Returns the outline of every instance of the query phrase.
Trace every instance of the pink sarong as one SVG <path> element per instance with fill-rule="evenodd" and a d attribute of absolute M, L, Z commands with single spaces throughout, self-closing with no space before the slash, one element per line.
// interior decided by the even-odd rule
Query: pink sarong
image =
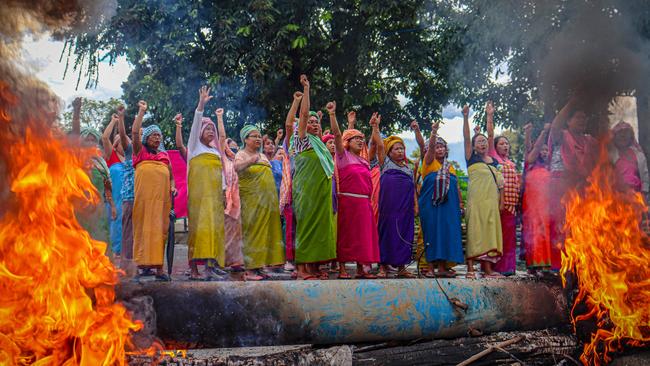
<path fill-rule="evenodd" d="M 188 195 L 187 190 L 187 164 L 180 154 L 178 150 L 168 150 L 167 153 L 168 153 L 172 169 L 172 172 L 177 190 L 177 195 L 174 199 L 174 210 L 177 219 L 187 217 L 188 213 L 187 206 Z"/>
<path fill-rule="evenodd" d="M 242 248 L 243 244 L 242 238 L 241 219 L 241 206 L 239 194 L 239 185 L 238 176 L 234 168 L 234 162 L 227 157 L 223 161 L 223 171 L 225 179 L 226 187 L 225 195 L 226 199 L 224 222 L 225 238 L 225 266 L 231 267 L 244 266 L 244 260 Z"/>
<path fill-rule="evenodd" d="M 352 154 L 346 150 L 343 156 L 337 156 L 337 165 L 339 177 L 338 207 L 337 224 L 337 261 L 344 262 L 376 263 L 380 260 L 379 251 L 377 226 L 371 202 L 372 188 L 371 174 L 368 163 L 364 160 Z"/>

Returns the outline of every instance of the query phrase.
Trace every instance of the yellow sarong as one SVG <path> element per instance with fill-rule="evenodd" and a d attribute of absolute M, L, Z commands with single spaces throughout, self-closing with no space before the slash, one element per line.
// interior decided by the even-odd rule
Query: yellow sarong
<path fill-rule="evenodd" d="M 135 177 L 134 190 L 135 196 L 132 216 L 133 228 L 133 250 L 134 260 L 138 266 L 162 266 L 164 261 L 164 249 L 167 238 L 171 205 L 170 188 L 170 174 L 168 166 L 162 162 L 147 160 L 139 163 L 135 170 Z"/>
<path fill-rule="evenodd" d="M 189 224 L 188 247 L 188 256 L 189 260 L 200 259 L 209 259 L 216 260 L 220 265 L 225 266 L 224 219 L 224 211 L 222 185 L 222 166 L 220 158 L 213 154 L 205 153 L 194 157 L 189 162 L 188 187 L 188 218 Z"/>
<path fill-rule="evenodd" d="M 268 164 L 257 163 L 239 173 L 239 189 L 241 204 L 241 215 L 243 239 L 243 248 L 244 260 L 246 269 L 255 269 L 267 266 L 283 264 L 285 259 L 278 200 L 275 184 L 271 168 Z"/>
<path fill-rule="evenodd" d="M 466 258 L 483 260 L 496 261 L 501 255 L 503 250 L 502 234 L 499 207 L 499 195 L 495 178 L 499 184 L 503 184 L 503 176 L 495 167 L 482 163 L 474 163 L 468 169 L 469 181 L 467 199 L 467 235 Z"/>

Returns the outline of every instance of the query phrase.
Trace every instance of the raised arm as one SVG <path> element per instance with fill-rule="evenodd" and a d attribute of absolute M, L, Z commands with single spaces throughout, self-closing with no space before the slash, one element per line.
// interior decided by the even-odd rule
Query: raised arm
<path fill-rule="evenodd" d="M 383 142 L 380 135 L 380 127 L 381 116 L 375 112 L 371 118 L 370 123 L 372 127 L 371 139 L 373 142 L 374 151 L 369 151 L 369 160 L 372 160 L 376 155 L 380 167 L 382 166 L 385 160 L 386 154 L 385 154 Z"/>
<path fill-rule="evenodd" d="M 120 138 L 120 142 L 122 146 L 123 150 L 126 150 L 129 144 L 129 140 L 126 131 L 124 120 L 124 116 L 125 110 L 123 105 L 119 105 L 117 109 L 118 119 L 118 131 Z"/>
<path fill-rule="evenodd" d="M 411 128 L 414 132 L 416 141 L 420 150 L 421 155 L 424 151 L 425 145 L 425 141 L 420 130 L 418 122 L 415 120 L 413 120 L 410 125 Z"/>
<path fill-rule="evenodd" d="M 530 151 L 526 156 L 526 161 L 530 164 L 534 163 L 537 159 L 540 153 L 542 147 L 547 140 L 547 136 L 550 129 L 551 125 L 546 123 L 543 130 L 538 137 L 534 145 Z"/>
<path fill-rule="evenodd" d="M 566 128 L 566 124 L 569 117 L 569 115 L 574 108 L 576 103 L 576 99 L 573 95 L 567 103 L 558 113 L 553 120 L 550 129 L 550 135 L 554 142 L 561 142 L 562 138 L 562 131 Z"/>
<path fill-rule="evenodd" d="M 274 142 L 276 147 L 277 148 L 280 144 L 283 138 L 284 134 L 284 130 L 282 129 L 278 129 L 276 133 L 276 137 Z"/>
<path fill-rule="evenodd" d="M 80 117 L 82 102 L 82 97 L 78 97 L 73 100 L 72 104 L 73 108 L 72 125 L 72 133 L 78 136 L 80 135 Z"/>
<path fill-rule="evenodd" d="M 182 125 L 183 119 L 182 114 L 178 113 L 174 118 L 175 126 L 176 124 L 175 136 L 175 140 L 176 146 L 183 159 L 187 161 L 187 150 L 185 146 L 183 141 L 182 130 Z"/>
<path fill-rule="evenodd" d="M 309 118 L 310 102 L 310 95 L 309 97 L 310 90 L 310 86 L 309 81 L 305 75 L 301 75 L 300 81 L 303 86 L 303 95 L 301 104 L 300 109 L 299 123 L 298 130 L 298 136 L 300 139 L 304 139 L 306 135 L 306 131 L 307 123 Z"/>
<path fill-rule="evenodd" d="M 196 110 L 195 111 L 194 116 L 190 130 L 190 133 L 188 141 L 188 155 L 201 143 L 200 139 L 203 114 L 205 105 L 214 97 L 210 95 L 211 89 L 206 86 L 202 86 L 199 90 L 199 96 Z"/>
<path fill-rule="evenodd" d="M 101 137 L 103 148 L 104 159 L 109 160 L 113 150 L 112 142 L 110 141 L 110 137 L 113 131 L 115 126 L 118 122 L 119 116 L 115 113 L 111 115 L 111 120 L 103 132 Z"/>
<path fill-rule="evenodd" d="M 327 103 L 326 108 L 327 109 L 330 121 L 330 125 L 335 142 L 336 149 L 336 153 L 340 155 L 344 155 L 344 148 L 342 138 L 342 134 L 339 127 L 336 117 L 336 102 L 332 101 Z"/>
<path fill-rule="evenodd" d="M 349 111 L 347 114 L 348 129 L 353 129 L 355 128 L 356 120 L 356 112 L 354 111 Z"/>
<path fill-rule="evenodd" d="M 292 103 L 285 120 L 285 132 L 286 130 L 285 139 L 285 145 L 288 147 L 290 143 L 290 140 L 293 135 L 295 118 L 303 96 L 302 92 L 297 91 L 293 95 L 293 99 Z"/>
<path fill-rule="evenodd" d="M 463 130 L 464 144 L 465 156 L 466 160 L 469 160 L 472 154 L 472 143 L 470 135 L 470 131 L 468 118 L 469 112 L 469 106 L 465 105 L 462 110 L 463 116 Z"/>
<path fill-rule="evenodd" d="M 426 153 L 424 157 L 424 163 L 427 165 L 431 164 L 435 158 L 435 149 L 438 129 L 439 129 L 440 122 L 438 121 L 433 123 L 432 122 L 431 133 L 429 140 L 428 148 Z"/>
<path fill-rule="evenodd" d="M 223 108 L 219 108 L 214 112 L 217 117 L 217 127 L 220 144 L 223 155 L 224 154 L 229 158 L 233 159 L 235 155 L 230 148 L 226 142 L 227 138 L 227 135 L 223 118 L 224 112 Z"/>
<path fill-rule="evenodd" d="M 532 134 L 533 124 L 530 122 L 523 127 L 524 135 L 524 143 L 525 151 L 526 153 L 530 152 L 533 147 L 532 144 Z"/>
<path fill-rule="evenodd" d="M 133 124 L 132 129 L 133 154 L 136 155 L 140 152 L 142 148 L 141 135 L 141 129 L 144 116 L 147 109 L 147 103 L 141 99 L 138 103 L 139 109 Z"/>
<path fill-rule="evenodd" d="M 494 109 L 492 101 L 488 101 L 486 105 L 487 132 L 488 140 L 488 149 L 490 150 L 494 150 L 494 122 L 493 117 L 494 113 Z"/>

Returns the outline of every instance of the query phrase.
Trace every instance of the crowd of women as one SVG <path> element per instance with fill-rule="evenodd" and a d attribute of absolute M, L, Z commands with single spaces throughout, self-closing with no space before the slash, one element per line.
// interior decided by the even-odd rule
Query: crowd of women
<path fill-rule="evenodd" d="M 586 133 L 587 115 L 572 98 L 532 143 L 532 125 L 525 126 L 525 162 L 522 173 L 510 158 L 510 143 L 505 136 L 494 136 L 494 108 L 491 102 L 486 105 L 487 135 L 476 128 L 471 135 L 467 105 L 463 109 L 463 138 L 469 180 L 466 200 L 462 198 L 457 171 L 448 159 L 449 147 L 438 133 L 439 123 L 432 123 L 430 136 L 426 142 L 415 120 L 411 125 L 422 154 L 418 162 L 407 159 L 405 142 L 398 136 L 381 137 L 381 116 L 374 112 L 369 122 L 372 132 L 368 140 L 356 127 L 356 113 L 347 113 L 348 129 L 342 130 L 337 119 L 336 101 L 326 105 L 330 128 L 322 132 L 322 112 L 311 112 L 309 79 L 303 75 L 300 80 L 303 90 L 294 93 L 284 126 L 274 141 L 252 125 L 243 125 L 239 134 L 240 146 L 225 133 L 222 108 L 216 110 L 216 123 L 204 114 L 205 106 L 213 99 L 207 86 L 200 89 L 187 146 L 183 143 L 181 114 L 176 116 L 176 146 L 187 163 L 189 278 L 193 280 L 223 279 L 225 269 L 245 271 L 245 280 L 264 280 L 271 270 L 286 268 L 299 280 L 328 279 L 331 270 L 341 279 L 351 278 L 345 263 L 356 263 L 356 278 L 385 278 L 392 273 L 401 278 L 415 277 L 408 268 L 414 260 L 414 245 L 420 245 L 427 277 L 455 277 L 454 265 L 467 262 L 467 278 L 477 278 L 476 263 L 483 278 L 501 277 L 516 272 L 517 222 L 523 222 L 522 249 L 529 271 L 556 271 L 560 268 L 564 221 L 563 194 L 578 181 L 586 179 L 597 152 L 596 140 Z M 118 109 L 103 134 L 87 129 L 80 132 L 84 142 L 92 146 L 102 144 L 101 152 L 88 167 L 90 177 L 106 204 L 106 212 L 102 208 L 80 220 L 94 237 L 108 241 L 116 258 L 134 260 L 143 275 L 154 275 L 158 281 L 170 280 L 162 270 L 172 197 L 177 192 L 168 154 L 163 145 L 163 135 L 158 125 L 141 126 L 148 105 L 142 100 L 129 137 L 126 132 L 123 107 Z M 612 130 L 611 159 L 626 188 L 647 195 L 649 183 L 646 159 L 629 124 L 620 121 Z M 462 220 L 466 219 L 466 242 L 463 249 Z"/>

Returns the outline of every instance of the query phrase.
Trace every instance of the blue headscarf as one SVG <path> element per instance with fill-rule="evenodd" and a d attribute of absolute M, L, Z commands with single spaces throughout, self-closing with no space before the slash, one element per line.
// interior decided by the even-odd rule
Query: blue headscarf
<path fill-rule="evenodd" d="M 159 126 L 154 124 L 148 126 L 143 129 L 142 137 L 141 140 L 142 144 L 146 146 L 146 142 L 148 137 L 152 134 L 155 133 L 159 133 L 162 137 L 162 132 Z M 165 150 L 164 145 L 162 141 L 161 142 L 158 148 L 158 152 L 166 151 Z"/>

